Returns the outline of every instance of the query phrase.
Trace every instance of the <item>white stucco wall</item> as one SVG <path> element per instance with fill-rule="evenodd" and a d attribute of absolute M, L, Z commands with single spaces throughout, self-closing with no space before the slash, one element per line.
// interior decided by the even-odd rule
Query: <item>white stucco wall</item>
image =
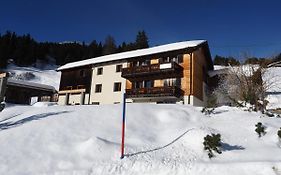
<path fill-rule="evenodd" d="M 81 102 L 81 94 L 69 94 L 69 98 L 68 103 L 70 105 L 80 104 Z M 58 104 L 61 105 L 65 105 L 66 95 L 67 94 L 61 94 L 59 95 Z M 88 104 L 89 100 L 89 94 L 85 94 L 84 100 L 84 104 Z"/>
<path fill-rule="evenodd" d="M 199 106 L 204 106 L 204 102 L 201 100 L 192 95 L 190 97 L 190 105 Z M 188 103 L 188 96 L 184 96 L 184 104 L 187 105 Z"/>
<path fill-rule="evenodd" d="M 60 94 L 58 98 L 58 104 L 61 105 L 65 105 L 65 101 L 66 95 L 64 94 L 65 95 Z"/>
<path fill-rule="evenodd" d="M 69 97 L 69 104 L 71 105 L 80 104 L 81 96 L 81 94 L 70 94 Z"/>
<path fill-rule="evenodd" d="M 116 65 L 118 65 L 122 64 L 124 69 L 124 67 L 128 64 L 124 63 L 117 63 L 119 64 L 114 64 L 102 66 L 93 68 L 92 80 L 91 89 L 90 104 L 97 102 L 100 104 L 111 104 L 118 103 L 122 102 L 123 98 L 123 94 L 125 90 L 126 83 L 125 79 L 121 77 L 121 72 L 116 72 Z M 121 91 L 115 92 L 113 90 L 115 81 L 116 82 L 121 82 Z M 99 93 L 95 93 L 96 84 L 102 84 L 102 91 Z M 101 67 L 103 68 L 103 74 L 101 75 L 97 75 L 97 69 Z"/>
<path fill-rule="evenodd" d="M 196 97 L 195 96 L 191 96 L 191 101 L 193 106 L 202 106 L 203 107 L 204 106 L 204 102 Z"/>
<path fill-rule="evenodd" d="M 89 104 L 89 94 L 85 94 L 84 103 L 85 104 Z"/>

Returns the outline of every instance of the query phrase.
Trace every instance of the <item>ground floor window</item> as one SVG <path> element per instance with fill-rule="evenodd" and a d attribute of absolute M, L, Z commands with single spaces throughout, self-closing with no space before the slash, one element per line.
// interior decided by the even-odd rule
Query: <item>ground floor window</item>
<path fill-rule="evenodd" d="M 96 84 L 95 91 L 95 93 L 101 93 L 102 91 L 102 84 Z"/>
<path fill-rule="evenodd" d="M 121 91 L 121 82 L 115 82 L 114 85 L 113 91 L 116 92 Z"/>

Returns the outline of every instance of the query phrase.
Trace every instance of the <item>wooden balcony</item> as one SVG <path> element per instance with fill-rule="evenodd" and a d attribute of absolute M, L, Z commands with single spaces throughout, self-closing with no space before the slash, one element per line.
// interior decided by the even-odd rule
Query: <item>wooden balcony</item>
<path fill-rule="evenodd" d="M 135 98 L 152 97 L 174 97 L 178 98 L 184 95 L 184 91 L 178 87 L 174 86 L 169 86 L 167 87 L 158 87 L 144 88 L 130 89 L 126 89 L 126 94 L 127 98 Z"/>
<path fill-rule="evenodd" d="M 156 64 L 153 64 L 144 66 L 140 66 L 124 68 L 122 69 L 122 73 L 121 75 L 122 77 L 127 79 L 132 80 L 140 78 L 143 79 L 147 79 L 146 77 L 150 77 L 148 79 L 150 79 L 154 77 L 157 78 L 169 78 L 182 77 L 183 75 L 183 67 L 178 64 L 174 62 L 170 63 Z"/>

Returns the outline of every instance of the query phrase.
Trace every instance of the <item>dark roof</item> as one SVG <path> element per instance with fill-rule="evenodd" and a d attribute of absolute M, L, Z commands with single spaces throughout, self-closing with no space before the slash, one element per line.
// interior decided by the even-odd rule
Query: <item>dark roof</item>
<path fill-rule="evenodd" d="M 52 92 L 56 92 L 55 88 L 52 86 L 31 82 L 24 81 L 12 79 L 10 77 L 7 82 L 7 85 L 13 86 L 22 87 L 33 89 L 48 91 Z"/>

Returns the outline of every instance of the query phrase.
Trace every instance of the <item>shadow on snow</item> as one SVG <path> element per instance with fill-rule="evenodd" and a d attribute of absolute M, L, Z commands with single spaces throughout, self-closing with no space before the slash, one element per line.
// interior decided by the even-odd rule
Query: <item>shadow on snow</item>
<path fill-rule="evenodd" d="M 181 138 L 182 137 L 187 133 L 190 131 L 195 129 L 196 128 L 193 128 L 189 129 L 175 139 L 171 142 L 163 146 L 149 150 L 142 151 L 134 153 L 125 154 L 124 157 L 128 157 L 135 156 L 141 154 L 152 152 L 163 149 L 171 145 Z"/>
<path fill-rule="evenodd" d="M 33 115 L 17 121 L 13 122 L 9 122 L 1 123 L 0 126 L 0 130 L 4 130 L 19 126 L 20 125 L 21 125 L 34 120 L 37 120 L 51 116 L 60 114 L 64 113 L 68 113 L 70 111 L 63 111 L 61 112 L 52 112 L 39 114 Z"/>
<path fill-rule="evenodd" d="M 220 150 L 224 151 L 228 151 L 239 150 L 244 150 L 245 148 L 241 146 L 237 145 L 230 145 L 226 143 L 221 143 L 221 147 L 222 149 Z"/>

